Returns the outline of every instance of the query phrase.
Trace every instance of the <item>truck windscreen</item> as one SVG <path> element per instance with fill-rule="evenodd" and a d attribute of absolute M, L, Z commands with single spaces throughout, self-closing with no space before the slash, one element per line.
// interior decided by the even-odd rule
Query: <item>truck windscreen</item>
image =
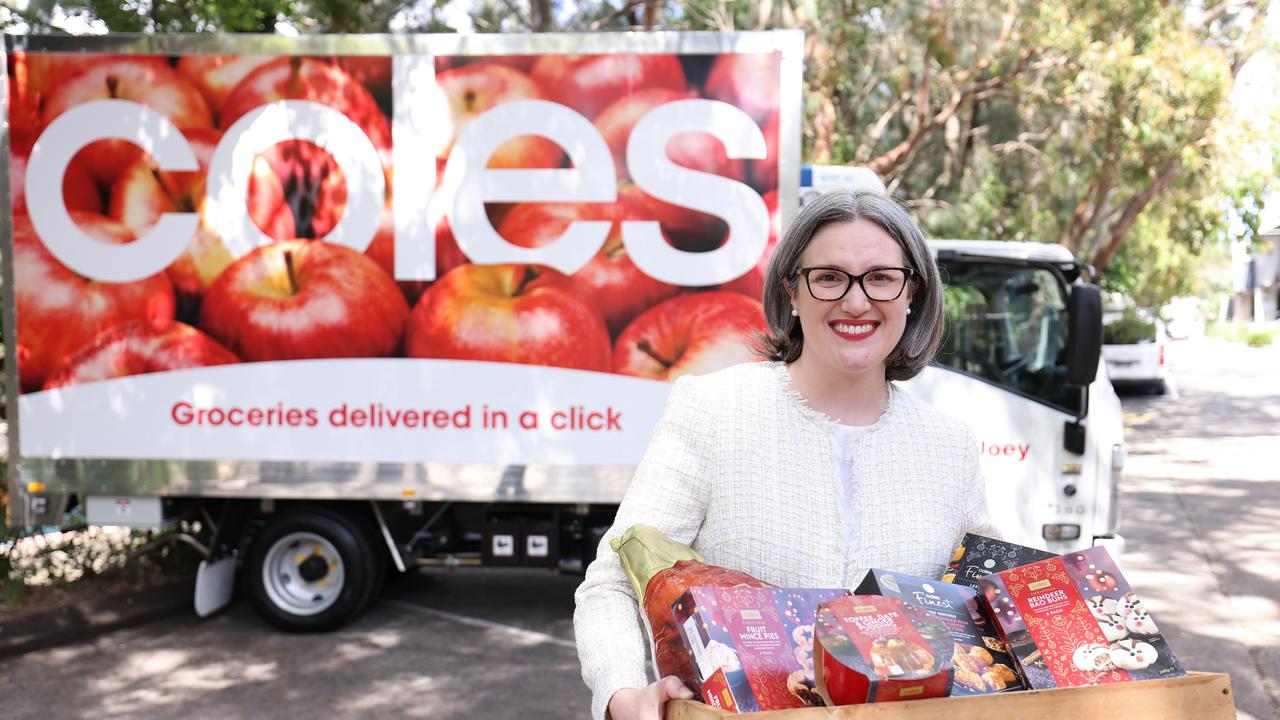
<path fill-rule="evenodd" d="M 937 359 L 938 364 L 991 382 L 1048 405 L 1073 413 L 1079 409 L 1080 393 L 1066 386 L 1065 350 L 1067 337 L 1067 307 L 1063 280 L 1051 270 L 1041 267 L 981 262 L 942 261 L 940 266 L 946 287 L 944 292 L 946 316 L 943 343 Z"/>

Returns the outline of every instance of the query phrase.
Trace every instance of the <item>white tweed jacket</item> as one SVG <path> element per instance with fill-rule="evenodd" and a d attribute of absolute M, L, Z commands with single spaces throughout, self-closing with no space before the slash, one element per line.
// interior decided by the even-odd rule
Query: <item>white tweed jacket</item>
<path fill-rule="evenodd" d="M 847 547 L 833 422 L 810 407 L 793 387 L 782 362 L 747 363 L 699 377 L 685 376 L 676 382 L 610 529 L 576 594 L 575 631 L 583 678 L 593 693 L 592 718 L 603 718 L 610 698 L 618 689 L 648 684 L 646 649 L 636 598 L 608 541 L 637 522 L 653 525 L 674 540 L 689 544 L 711 564 L 742 571 L 781 587 L 854 587 L 871 567 L 926 577 L 939 577 L 965 531 L 992 535 L 976 440 L 968 428 L 891 384 L 889 408 L 867 432 L 853 434 L 847 456 L 853 459 L 854 542 Z"/>

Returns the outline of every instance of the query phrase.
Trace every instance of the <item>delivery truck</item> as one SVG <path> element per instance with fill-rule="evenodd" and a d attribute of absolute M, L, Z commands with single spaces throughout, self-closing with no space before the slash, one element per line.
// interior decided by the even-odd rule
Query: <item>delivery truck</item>
<path fill-rule="evenodd" d="M 13 523 L 34 531 L 76 522 L 163 530 L 202 549 L 194 607 L 203 616 L 226 604 L 237 582 L 264 618 L 286 630 L 324 630 L 352 619 L 374 600 L 385 575 L 421 565 L 518 565 L 576 570 L 592 560 L 675 378 L 756 359 L 748 338 L 764 326 L 760 300 L 765 263 L 784 221 L 798 204 L 803 36 L 782 32 L 301 37 L 148 36 L 70 37 L 7 36 L 2 227 L 10 503 Z M 1118 411 L 1094 373 L 1099 353 L 1096 291 L 1061 247 L 936 242 L 953 325 L 940 363 L 911 386 L 976 429 L 998 522 L 1012 540 L 1061 549 L 1114 537 L 1116 476 L 1123 457 Z"/>

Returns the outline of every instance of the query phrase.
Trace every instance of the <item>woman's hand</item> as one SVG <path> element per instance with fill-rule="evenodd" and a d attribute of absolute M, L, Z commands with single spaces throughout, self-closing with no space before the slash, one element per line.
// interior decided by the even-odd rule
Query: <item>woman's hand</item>
<path fill-rule="evenodd" d="M 667 676 L 643 688 L 628 688 L 617 691 L 609 701 L 609 716 L 614 720 L 663 720 L 666 701 L 673 699 L 689 699 L 695 696 L 676 676 Z"/>

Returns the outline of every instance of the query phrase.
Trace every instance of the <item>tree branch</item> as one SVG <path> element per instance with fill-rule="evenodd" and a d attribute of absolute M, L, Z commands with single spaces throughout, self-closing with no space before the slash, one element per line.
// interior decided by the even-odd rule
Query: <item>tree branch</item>
<path fill-rule="evenodd" d="M 608 25 L 620 17 L 627 16 L 636 8 L 642 5 L 648 5 L 649 0 L 628 0 L 623 6 L 604 17 L 592 22 L 588 29 L 590 32 L 594 32 Z"/>
<path fill-rule="evenodd" d="M 906 104 L 911 99 L 911 91 L 905 91 L 885 110 L 865 136 L 864 140 L 855 153 L 855 157 L 862 157 L 868 154 L 882 135 L 889 123 Z"/>

